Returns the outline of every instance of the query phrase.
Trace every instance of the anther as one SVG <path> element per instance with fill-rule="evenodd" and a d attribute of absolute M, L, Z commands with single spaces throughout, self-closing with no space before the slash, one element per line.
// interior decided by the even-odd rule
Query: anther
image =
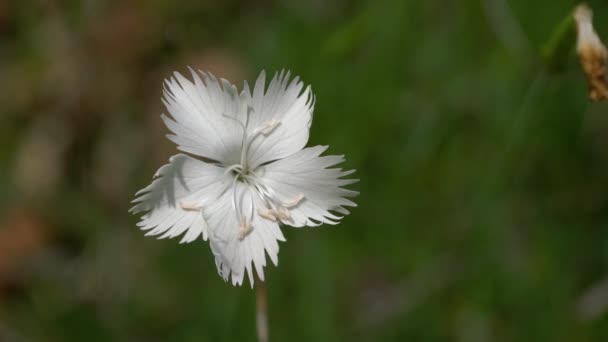
<path fill-rule="evenodd" d="M 243 216 L 240 221 L 239 227 L 238 238 L 242 241 L 253 229 L 253 228 L 249 222 L 248 223 L 246 217 Z"/>
<path fill-rule="evenodd" d="M 198 204 L 193 202 L 181 201 L 179 204 L 179 205 L 182 210 L 189 211 L 198 211 L 202 210 L 202 206 L 201 206 Z"/>
<path fill-rule="evenodd" d="M 274 215 L 281 220 L 287 220 L 291 218 L 290 212 L 284 207 L 279 207 L 279 208 L 273 211 Z"/>
<path fill-rule="evenodd" d="M 300 193 L 294 198 L 284 203 L 284 206 L 287 208 L 291 208 L 297 206 L 304 198 L 304 194 Z"/>
<path fill-rule="evenodd" d="M 259 209 L 257 211 L 258 213 L 261 217 L 269 220 L 275 222 L 277 221 L 277 218 L 275 214 L 274 215 L 274 210 L 264 209 L 265 210 Z"/>
<path fill-rule="evenodd" d="M 260 131 L 262 134 L 267 135 L 271 133 L 278 125 L 280 122 L 274 119 L 271 120 L 266 123 L 266 124 Z"/>

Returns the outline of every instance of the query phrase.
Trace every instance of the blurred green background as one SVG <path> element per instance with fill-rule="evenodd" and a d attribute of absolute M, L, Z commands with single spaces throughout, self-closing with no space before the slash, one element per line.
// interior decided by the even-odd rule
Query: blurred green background
<path fill-rule="evenodd" d="M 254 80 L 260 70 L 290 69 L 314 89 L 317 101 L 309 145 L 330 144 L 330 154 L 346 154 L 345 168 L 357 168 L 358 207 L 338 226 L 299 230 L 284 228 L 288 242 L 281 244 L 280 266 L 267 268 L 271 341 L 608 341 L 608 105 L 589 102 L 585 80 L 574 54 L 565 54 L 560 68 L 548 68 L 538 52 L 576 3 L 564 0 L 493 0 L 449 1 L 346 0 L 106 1 L 0 0 L 0 341 L 254 341 L 254 292 L 247 286 L 233 287 L 219 278 L 207 242 L 178 245 L 178 241 L 147 238 L 134 226 L 138 218 L 127 214 L 134 192 L 148 184 L 154 172 L 176 152 L 158 115 L 165 111 L 160 100 L 162 81 L 174 71 L 187 72 L 187 65 L 207 70 L 241 85 L 243 79 Z M 608 40 L 608 2 L 592 0 L 598 32 Z"/>

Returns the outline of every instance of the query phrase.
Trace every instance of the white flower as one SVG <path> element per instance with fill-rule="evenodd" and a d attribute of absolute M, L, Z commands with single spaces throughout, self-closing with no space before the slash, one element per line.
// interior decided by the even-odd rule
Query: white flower
<path fill-rule="evenodd" d="M 303 84 L 297 77 L 290 81 L 288 72 L 275 75 L 265 91 L 265 72 L 258 77 L 252 94 L 246 81 L 241 93 L 229 82 L 201 72 L 202 78 L 192 70 L 194 84 L 177 72 L 166 84 L 163 101 L 172 117 L 161 116 L 166 125 L 175 134 L 167 136 L 182 150 L 199 158 L 181 154 L 172 156 L 169 162 L 158 170 L 152 183 L 138 192 L 132 212 L 146 212 L 137 225 L 149 235 L 172 238 L 184 234 L 180 242 L 192 242 L 200 236 L 205 240 L 209 239 L 219 273 L 227 281 L 232 274 L 232 285 L 242 284 L 245 271 L 253 287 L 253 266 L 260 279 L 264 280 L 265 252 L 277 266 L 279 246 L 277 241 L 285 241 L 278 223 L 296 227 L 337 224 L 342 215 L 350 213 L 343 207 L 357 205 L 346 198 L 358 193 L 341 188 L 358 180 L 340 179 L 354 172 L 331 167 L 344 161 L 343 156 L 319 156 L 326 150 L 326 146 L 304 147 L 308 141 L 314 102 L 310 86 L 303 91 Z"/>

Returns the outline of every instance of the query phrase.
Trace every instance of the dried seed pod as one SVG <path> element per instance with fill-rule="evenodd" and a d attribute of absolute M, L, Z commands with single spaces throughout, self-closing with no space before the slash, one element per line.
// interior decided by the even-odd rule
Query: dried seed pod
<path fill-rule="evenodd" d="M 585 4 L 580 4 L 576 9 L 574 13 L 577 29 L 577 52 L 579 56 L 581 65 L 588 81 L 589 89 L 589 97 L 594 101 L 603 101 L 608 100 L 608 76 L 607 72 L 608 56 L 608 51 L 599 38 L 593 27 L 592 18 L 592 10 Z"/>

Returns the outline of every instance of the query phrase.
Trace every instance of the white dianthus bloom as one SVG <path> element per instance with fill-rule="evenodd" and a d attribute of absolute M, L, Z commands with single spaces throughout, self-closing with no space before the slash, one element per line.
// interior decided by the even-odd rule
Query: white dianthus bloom
<path fill-rule="evenodd" d="M 209 239 L 219 273 L 227 281 L 232 274 L 232 285 L 241 285 L 246 272 L 253 287 L 253 266 L 263 281 L 267 254 L 276 266 L 278 262 L 279 241 L 285 241 L 278 223 L 295 227 L 316 226 L 324 223 L 335 224 L 348 212 L 344 207 L 357 205 L 346 198 L 358 193 L 341 187 L 358 181 L 351 179 L 340 179 L 354 172 L 332 167 L 344 161 L 343 156 L 320 156 L 327 146 L 305 147 L 309 137 L 314 101 L 310 86 L 303 90 L 303 84 L 297 77 L 290 81 L 289 72 L 276 74 L 265 90 L 265 72 L 258 77 L 252 94 L 246 81 L 241 93 L 229 82 L 201 72 L 202 78 L 192 70 L 193 83 L 177 72 L 166 84 L 163 101 L 172 117 L 161 116 L 166 125 L 174 134 L 168 136 L 180 150 L 201 158 L 180 154 L 172 156 L 169 162 L 158 170 L 152 183 L 137 193 L 131 213 L 145 212 L 138 226 L 150 235 L 160 235 L 159 238 L 172 238 L 183 234 L 182 242 L 192 242 L 200 236 L 205 240 Z"/>

